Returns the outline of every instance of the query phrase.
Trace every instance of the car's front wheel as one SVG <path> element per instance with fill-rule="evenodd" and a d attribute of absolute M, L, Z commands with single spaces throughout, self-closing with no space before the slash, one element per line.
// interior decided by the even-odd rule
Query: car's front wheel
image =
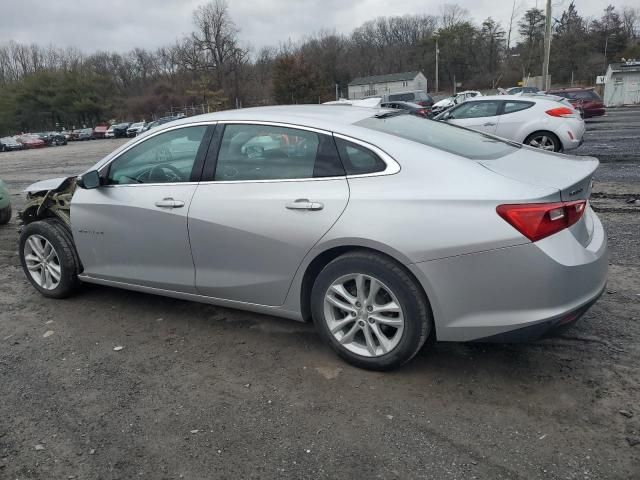
<path fill-rule="evenodd" d="M 46 219 L 31 223 L 25 226 L 21 233 L 19 243 L 19 251 L 22 267 L 30 283 L 44 296 L 54 298 L 64 298 L 72 294 L 79 287 L 78 273 L 79 267 L 71 235 L 67 229 L 58 221 L 54 219 Z"/>
<path fill-rule="evenodd" d="M 358 367 L 374 370 L 388 370 L 399 367 L 411 359 L 420 350 L 432 329 L 433 322 L 429 304 L 420 286 L 400 265 L 385 256 L 366 251 L 356 251 L 340 256 L 331 262 L 321 271 L 313 286 L 311 300 L 313 318 L 320 335 L 336 352 L 341 358 Z"/>

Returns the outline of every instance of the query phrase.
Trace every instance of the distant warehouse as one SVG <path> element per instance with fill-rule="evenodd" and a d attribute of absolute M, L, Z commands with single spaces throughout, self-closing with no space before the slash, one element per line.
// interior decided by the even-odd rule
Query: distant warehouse
<path fill-rule="evenodd" d="M 420 90 L 427 91 L 427 80 L 423 73 L 419 71 L 408 72 L 364 77 L 357 78 L 348 84 L 348 99 L 360 99 L 371 96 L 382 96 L 382 95 L 396 92 Z"/>
<path fill-rule="evenodd" d="M 623 62 L 610 64 L 607 70 L 604 80 L 604 102 L 606 107 L 640 104 L 640 61 L 631 60 Z"/>

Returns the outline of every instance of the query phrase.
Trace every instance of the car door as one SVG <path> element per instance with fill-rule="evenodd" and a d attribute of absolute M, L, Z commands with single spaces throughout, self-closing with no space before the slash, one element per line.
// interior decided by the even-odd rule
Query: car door
<path fill-rule="evenodd" d="M 331 135 L 303 128 L 293 128 L 272 124 L 231 123 L 224 125 L 224 131 L 216 131 L 216 150 L 208 156 L 204 177 L 194 196 L 189 214 L 189 231 L 196 272 L 197 293 L 212 297 L 264 305 L 282 305 L 293 278 L 304 257 L 337 220 L 347 205 L 349 193 L 346 177 Z M 264 137 L 272 138 L 270 145 L 255 140 Z"/>
<path fill-rule="evenodd" d="M 499 118 L 497 127 L 495 134 L 504 138 L 520 142 L 524 140 L 523 131 L 524 127 L 533 120 L 530 109 L 536 104 L 531 101 L 510 100 L 504 101 Z M 525 136 L 533 131 L 529 131 Z"/>
<path fill-rule="evenodd" d="M 94 278 L 183 292 L 195 292 L 194 267 L 188 238 L 187 213 L 201 173 L 207 148 L 214 126 L 201 124 L 169 128 L 136 143 L 100 169 L 101 186 L 94 189 L 76 189 L 71 205 L 71 218 L 74 241 L 84 268 L 84 274 Z"/>
<path fill-rule="evenodd" d="M 446 119 L 447 122 L 486 133 L 495 134 L 499 119 L 499 112 L 501 105 L 501 101 L 497 100 L 484 100 L 480 101 L 468 101 L 461 104 L 450 111 L 450 115 Z"/>

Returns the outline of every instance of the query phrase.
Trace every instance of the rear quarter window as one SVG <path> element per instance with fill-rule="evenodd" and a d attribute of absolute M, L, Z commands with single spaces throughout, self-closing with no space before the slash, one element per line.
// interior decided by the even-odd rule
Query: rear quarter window
<path fill-rule="evenodd" d="M 374 152 L 364 147 L 349 141 L 336 137 L 335 139 L 340 157 L 347 175 L 358 175 L 375 173 L 383 171 L 387 168 L 384 161 L 377 156 Z"/>
<path fill-rule="evenodd" d="M 503 113 L 506 114 L 514 113 L 520 111 L 525 110 L 533 106 L 534 104 L 533 102 L 513 101 L 506 101 L 505 104 Z"/>

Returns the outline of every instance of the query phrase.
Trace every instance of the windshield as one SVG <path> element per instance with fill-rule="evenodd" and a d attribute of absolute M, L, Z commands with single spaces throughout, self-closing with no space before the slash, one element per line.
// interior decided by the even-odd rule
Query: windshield
<path fill-rule="evenodd" d="M 411 115 L 400 115 L 381 118 L 372 117 L 359 121 L 355 125 L 371 129 L 399 137 L 474 160 L 493 160 L 517 151 L 521 145 L 501 140 L 491 136 L 456 126 L 428 119 L 424 119 Z"/>

